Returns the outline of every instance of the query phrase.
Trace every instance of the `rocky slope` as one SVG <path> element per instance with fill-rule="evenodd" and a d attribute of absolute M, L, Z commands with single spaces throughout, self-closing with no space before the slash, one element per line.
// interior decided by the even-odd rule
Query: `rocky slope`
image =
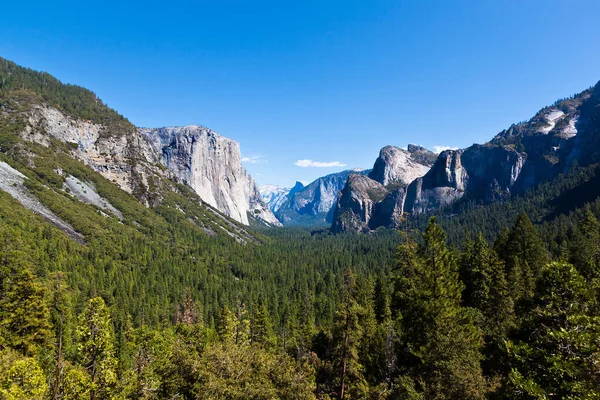
<path fill-rule="evenodd" d="M 150 143 L 155 153 L 161 155 L 161 161 L 176 178 L 193 188 L 201 199 L 235 220 L 247 225 L 252 217 L 270 224 L 279 225 L 279 223 L 262 199 L 255 181 L 242 166 L 239 143 L 216 133 L 205 127 L 194 125 L 179 127 L 168 127 L 156 129 L 139 128 L 142 137 Z"/>
<path fill-rule="evenodd" d="M 501 132 L 488 143 L 481 145 L 476 144 L 462 150 L 449 150 L 442 152 L 427 173 L 412 180 L 405 189 L 398 190 L 389 184 L 396 178 L 393 171 L 400 171 L 396 163 L 406 163 L 406 155 L 397 149 L 383 148 L 370 177 L 385 185 L 388 194 L 375 204 L 368 203 L 364 185 L 350 179 L 337 204 L 336 217 L 332 225 L 333 231 L 354 230 L 368 231 L 381 226 L 396 227 L 403 212 L 419 214 L 447 206 L 462 200 L 486 204 L 506 199 L 518 194 L 522 194 L 541 183 L 554 179 L 559 174 L 567 171 L 574 165 L 586 165 L 600 161 L 600 83 L 593 88 L 586 90 L 571 98 L 561 100 L 541 110 L 527 122 L 514 125 Z M 409 166 L 401 170 L 410 178 L 415 169 Z M 357 203 L 369 205 L 359 207 Z"/>
<path fill-rule="evenodd" d="M 0 131 L 5 139 L 0 140 L 0 152 L 14 151 L 20 140 L 54 151 L 59 149 L 93 169 L 147 206 L 160 206 L 168 193 L 181 191 L 178 187 L 179 182 L 186 184 L 194 190 L 201 200 L 231 218 L 246 225 L 252 222 L 280 225 L 261 197 L 256 183 L 241 165 L 239 144 L 202 127 L 195 126 L 155 129 L 138 129 L 123 117 L 102 103 L 92 92 L 80 87 L 63 84 L 50 75 L 26 69 L 0 58 Z M 54 171 L 47 171 L 56 180 L 68 180 L 57 165 Z M 34 165 L 34 152 L 30 149 L 19 156 Z"/>

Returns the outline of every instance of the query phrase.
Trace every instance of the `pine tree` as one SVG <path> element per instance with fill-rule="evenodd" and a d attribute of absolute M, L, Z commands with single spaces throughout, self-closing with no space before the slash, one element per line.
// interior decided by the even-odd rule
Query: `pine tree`
<path fill-rule="evenodd" d="M 389 320 L 391 318 L 390 299 L 388 290 L 388 286 L 384 280 L 383 276 L 378 276 L 376 282 L 374 292 L 374 310 L 376 318 L 378 323 L 382 323 Z"/>
<path fill-rule="evenodd" d="M 554 262 L 545 267 L 537 284 L 535 296 L 533 300 L 534 308 L 525 316 L 516 340 L 510 341 L 507 345 L 509 358 L 512 368 L 505 392 L 506 398 L 517 399 L 542 398 L 561 399 L 597 398 L 600 381 L 600 368 L 597 363 L 600 358 L 600 321 L 593 292 L 585 280 L 571 264 Z"/>
<path fill-rule="evenodd" d="M 269 311 L 262 299 L 259 299 L 253 308 L 254 314 L 252 332 L 252 342 L 259 343 L 268 348 L 271 348 L 275 343 L 273 333 L 272 323 Z"/>
<path fill-rule="evenodd" d="M 43 370 L 38 362 L 33 358 L 20 355 L 10 350 L 0 353 L 0 399 L 13 400 L 42 400 L 46 398 L 48 391 L 48 387 Z"/>
<path fill-rule="evenodd" d="M 336 313 L 333 338 L 334 350 L 334 365 L 338 373 L 339 399 L 350 398 L 364 398 L 368 392 L 368 386 L 362 374 L 363 368 L 359 360 L 359 352 L 363 331 L 360 321 L 361 308 L 356 298 L 357 292 L 355 275 L 348 269 L 342 276 L 342 285 L 340 289 L 340 302 Z"/>
<path fill-rule="evenodd" d="M 56 338 L 56 342 L 55 346 L 56 350 L 54 379 L 52 385 L 52 398 L 57 399 L 60 395 L 60 386 L 64 364 L 64 358 L 65 338 L 70 336 L 65 334 L 68 329 L 68 322 L 72 305 L 66 281 L 66 275 L 61 272 L 55 272 L 50 278 L 52 295 L 51 304 L 51 316 L 54 328 L 54 333 Z"/>
<path fill-rule="evenodd" d="M 514 307 L 506 277 L 504 264 L 490 247 L 481 232 L 474 242 L 469 240 L 464 244 L 461 260 L 461 276 L 465 286 L 463 293 L 463 302 L 466 306 L 475 308 L 481 311 L 485 320 L 483 328 L 487 337 L 504 338 L 514 322 Z"/>
<path fill-rule="evenodd" d="M 90 396 L 90 400 L 99 399 L 108 399 L 111 391 L 116 382 L 116 376 L 115 371 L 116 365 L 116 361 L 114 357 L 114 334 L 109 311 L 101 297 L 94 297 L 88 301 L 86 308 L 79 317 L 76 331 L 76 335 L 79 343 L 78 348 L 82 357 L 83 364 L 89 372 L 91 377 L 92 388 Z"/>
<path fill-rule="evenodd" d="M 6 345 L 22 352 L 26 355 L 35 355 L 40 348 L 49 344 L 53 335 L 51 330 L 50 313 L 45 297 L 45 289 L 35 278 L 29 268 L 21 271 L 15 271 L 6 286 L 5 296 L 0 303 L 0 325 L 5 333 Z"/>
<path fill-rule="evenodd" d="M 583 276 L 589 280 L 600 280 L 600 224 L 588 206 L 583 212 L 577 225 L 575 236 L 571 242 L 570 260 L 578 269 Z"/>
<path fill-rule="evenodd" d="M 499 255 L 506 263 L 507 272 L 509 279 L 509 284 L 512 289 L 512 297 L 516 300 L 522 299 L 527 300 L 532 297 L 535 289 L 535 282 L 537 277 L 541 270 L 548 260 L 547 253 L 539 233 L 525 213 L 522 213 L 517 219 L 508 236 L 506 243 L 501 247 Z"/>
<path fill-rule="evenodd" d="M 419 249 L 417 254 L 410 254 L 411 246 L 405 245 L 399 261 L 399 272 L 404 292 L 395 294 L 401 299 L 403 344 L 400 360 L 407 375 L 399 381 L 403 386 L 397 390 L 416 390 L 428 399 L 479 399 L 484 397 L 485 386 L 480 367 L 481 332 L 474 324 L 468 312 L 460 306 L 463 287 L 459 279 L 456 261 L 446 245 L 444 232 L 432 217 L 423 236 L 424 244 Z M 402 264 L 409 260 L 410 264 Z"/>

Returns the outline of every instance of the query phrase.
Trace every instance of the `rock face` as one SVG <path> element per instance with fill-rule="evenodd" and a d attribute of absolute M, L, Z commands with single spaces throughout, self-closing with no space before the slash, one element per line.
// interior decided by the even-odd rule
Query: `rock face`
<path fill-rule="evenodd" d="M 258 187 L 253 179 L 242 166 L 239 143 L 216 133 L 205 127 L 194 125 L 180 127 L 168 127 L 156 129 L 139 128 L 139 132 L 152 146 L 155 152 L 161 156 L 161 161 L 178 179 L 192 187 L 200 197 L 204 201 L 235 220 L 247 225 L 249 224 L 249 216 L 257 218 L 270 224 L 279 225 L 279 223 L 262 199 Z"/>
<path fill-rule="evenodd" d="M 350 178 L 338 202 L 335 219 L 332 225 L 333 231 L 350 230 L 368 231 L 381 226 L 393 227 L 397 225 L 402 212 L 423 213 L 450 205 L 462 199 L 466 199 L 484 204 L 505 199 L 516 194 L 521 194 L 538 184 L 552 179 L 576 164 L 583 165 L 600 162 L 600 84 L 571 98 L 561 100 L 549 107 L 545 107 L 527 122 L 514 125 L 498 134 L 488 143 L 481 145 L 476 144 L 463 150 L 448 150 L 440 153 L 430 170 L 425 174 L 412 180 L 405 190 L 393 190 L 392 181 L 402 182 L 393 171 L 402 171 L 410 178 L 414 170 L 406 160 L 406 154 L 395 148 L 385 147 L 381 152 L 370 177 L 383 184 L 389 193 L 376 204 L 368 203 L 364 184 Z M 418 154 L 421 160 L 430 160 L 430 156 L 414 146 L 409 146 L 407 153 Z M 400 168 L 398 164 L 409 167 Z"/>
<path fill-rule="evenodd" d="M 392 184 L 407 185 L 417 178 L 425 175 L 431 165 L 423 164 L 413 159 L 411 152 L 392 146 L 387 146 L 382 148 L 370 174 L 369 177 L 385 186 Z M 416 147 L 412 147 L 416 151 Z"/>
<path fill-rule="evenodd" d="M 378 227 L 390 222 L 397 210 L 402 210 L 402 203 L 405 191 L 404 188 L 397 188 L 391 192 L 380 183 L 364 175 L 352 174 L 348 178 L 346 183 L 339 195 L 334 213 L 332 228 L 333 232 L 354 231 L 367 232 Z"/>
<path fill-rule="evenodd" d="M 370 173 L 366 176 L 351 174 L 337 199 L 332 226 L 333 232 L 340 232 L 348 230 L 367 232 L 381 226 L 393 227 L 398 225 L 401 219 L 407 192 L 406 187 L 412 182 L 428 173 L 435 157 L 434 153 L 416 145 L 409 145 L 408 150 L 387 146 L 382 149 Z"/>
<path fill-rule="evenodd" d="M 168 176 L 157 165 L 160 159 L 148 142 L 132 127 L 122 134 L 118 135 L 110 134 L 105 126 L 87 121 L 73 118 L 54 108 L 41 104 L 33 104 L 28 112 L 28 120 L 22 135 L 24 139 L 47 146 L 52 138 L 72 144 L 74 148 L 73 152 L 74 156 L 100 173 L 108 179 L 116 183 L 124 190 L 130 193 L 142 193 L 149 184 L 148 179 L 152 176 Z M 142 194 L 139 199 L 148 203 L 149 199 Z"/>
<path fill-rule="evenodd" d="M 287 198 L 290 188 L 286 188 L 282 186 L 269 184 L 267 185 L 263 185 L 259 187 L 260 194 L 263 200 L 272 212 L 276 212 Z"/>
<path fill-rule="evenodd" d="M 344 186 L 350 174 L 368 174 L 370 171 L 356 171 L 348 170 L 321 177 L 303 187 L 299 187 L 298 183 L 290 192 L 287 199 L 280 207 L 275 214 L 279 220 L 285 225 L 320 225 L 332 222 L 333 214 L 333 210 L 336 204 L 339 192 Z"/>
<path fill-rule="evenodd" d="M 157 193 L 149 193 L 149 187 L 156 184 L 156 178 L 175 179 L 190 185 L 202 200 L 228 216 L 248 226 L 251 219 L 279 226 L 279 222 L 263 201 L 254 180 L 241 165 L 239 143 L 219 135 L 204 127 L 194 126 L 153 129 L 137 129 L 133 127 L 118 135 L 113 134 L 103 125 L 73 118 L 54 108 L 41 104 L 33 104 L 28 114 L 28 120 L 22 135 L 24 139 L 48 146 L 52 138 L 72 144 L 74 156 L 120 186 L 124 190 L 133 194 L 148 205 L 156 200 Z M 160 168 L 161 164 L 168 168 Z"/>

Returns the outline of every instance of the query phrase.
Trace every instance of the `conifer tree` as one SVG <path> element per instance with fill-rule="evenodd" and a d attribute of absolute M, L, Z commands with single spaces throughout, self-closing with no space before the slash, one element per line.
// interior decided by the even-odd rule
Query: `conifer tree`
<path fill-rule="evenodd" d="M 60 394 L 60 384 L 64 366 L 64 357 L 65 339 L 70 336 L 67 334 L 69 318 L 72 306 L 67 284 L 65 274 L 61 272 L 55 272 L 50 278 L 51 289 L 52 293 L 51 306 L 51 317 L 54 328 L 54 333 L 56 340 L 55 346 L 56 350 L 55 361 L 55 369 L 52 387 L 52 398 L 57 399 Z"/>
<path fill-rule="evenodd" d="M 254 314 L 252 332 L 252 342 L 259 343 L 268 348 L 274 345 L 274 340 L 272 324 L 270 314 L 263 300 L 259 299 L 253 308 Z"/>
<path fill-rule="evenodd" d="M 588 206 L 583 212 L 578 222 L 576 232 L 571 242 L 570 258 L 572 262 L 578 269 L 581 274 L 588 280 L 600 280 L 600 224 Z"/>
<path fill-rule="evenodd" d="M 20 351 L 29 356 L 37 354 L 39 348 L 49 344 L 53 336 L 51 328 L 50 311 L 45 296 L 45 288 L 36 279 L 29 269 L 15 271 L 5 287 L 6 291 L 4 297 L 0 303 L 0 325 L 5 333 L 6 345 Z"/>
<path fill-rule="evenodd" d="M 465 286 L 463 293 L 463 302 L 466 306 L 475 308 L 481 311 L 485 319 L 483 327 L 486 336 L 500 339 L 505 336 L 514 323 L 514 307 L 506 277 L 504 264 L 490 247 L 480 232 L 474 242 L 469 240 L 464 244 L 461 260 L 461 276 Z"/>
<path fill-rule="evenodd" d="M 505 261 L 510 285 L 513 291 L 512 296 L 515 300 L 523 299 L 526 300 L 531 298 L 535 289 L 535 282 L 537 277 L 541 270 L 548 260 L 547 253 L 538 231 L 524 212 L 517 219 L 508 236 L 506 243 L 501 247 L 499 255 Z"/>
<path fill-rule="evenodd" d="M 363 376 L 363 367 L 360 363 L 359 352 L 363 331 L 360 321 L 361 308 L 356 298 L 356 279 L 352 271 L 346 270 L 342 277 L 342 285 L 340 289 L 340 302 L 336 313 L 333 338 L 334 350 L 334 365 L 338 373 L 338 395 L 340 400 L 347 398 L 364 398 L 368 392 L 368 386 Z"/>
<path fill-rule="evenodd" d="M 597 398 L 600 381 L 600 370 L 598 363 L 600 356 L 600 319 L 595 302 L 594 294 L 585 280 L 571 264 L 555 262 L 545 267 L 537 284 L 535 296 L 533 300 L 534 307 L 524 318 L 516 340 L 510 341 L 507 345 L 509 358 L 512 368 L 504 394 L 510 399 L 550 398 L 554 399 Z"/>
<path fill-rule="evenodd" d="M 114 334 L 109 311 L 101 297 L 94 297 L 88 301 L 87 306 L 83 313 L 79 316 L 76 334 L 78 341 L 78 348 L 81 354 L 83 363 L 89 373 L 91 378 L 92 388 L 90 395 L 90 400 L 101 399 L 108 399 L 111 391 L 116 382 L 116 376 L 115 371 L 116 365 L 116 361 L 114 357 Z"/>
<path fill-rule="evenodd" d="M 400 357 L 407 375 L 399 381 L 399 392 L 409 390 L 418 393 L 428 399 L 480 399 L 484 397 L 485 386 L 480 367 L 481 332 L 474 324 L 468 312 L 460 306 L 463 287 L 460 281 L 456 261 L 446 245 L 444 232 L 432 217 L 423 236 L 424 244 L 419 249 L 417 254 L 410 254 L 413 247 L 404 245 L 399 260 L 399 272 L 404 292 L 396 294 L 404 305 L 402 312 L 403 351 Z M 404 264 L 408 259 L 411 264 Z M 403 358 L 406 354 L 410 359 Z"/>
<path fill-rule="evenodd" d="M 0 353 L 0 399 L 13 400 L 41 400 L 45 399 L 48 392 L 48 386 L 42 368 L 35 358 L 29 357 L 24 357 L 11 350 Z"/>

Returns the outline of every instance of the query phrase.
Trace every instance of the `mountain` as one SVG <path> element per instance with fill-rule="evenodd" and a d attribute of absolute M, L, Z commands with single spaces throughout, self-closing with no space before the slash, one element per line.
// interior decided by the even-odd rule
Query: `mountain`
<path fill-rule="evenodd" d="M 242 166 L 239 143 L 218 134 L 205 127 L 194 125 L 179 127 L 170 127 L 155 129 L 141 128 L 137 130 L 145 140 L 150 143 L 155 153 L 160 155 L 162 164 L 168 168 L 178 180 L 188 185 L 197 192 L 201 199 L 235 220 L 247 225 L 252 217 L 270 224 L 279 225 L 279 223 L 262 199 L 255 181 Z"/>
<path fill-rule="evenodd" d="M 414 179 L 405 187 L 398 189 L 389 184 L 394 179 L 393 172 L 399 169 L 396 163 L 404 160 L 403 155 L 396 150 L 383 149 L 370 176 L 386 188 L 387 196 L 371 205 L 365 185 L 351 179 L 344 190 L 346 195 L 340 197 L 332 226 L 333 231 L 356 230 L 369 231 L 381 226 L 398 227 L 402 213 L 420 214 L 427 213 L 464 201 L 488 204 L 524 194 L 541 183 L 550 181 L 578 166 L 589 165 L 600 161 L 600 83 L 570 98 L 560 100 L 536 113 L 529 121 L 513 125 L 499 133 L 490 141 L 482 145 L 476 144 L 462 150 L 448 150 L 441 152 L 427 173 Z M 393 203 L 395 208 L 392 213 L 389 209 Z M 410 173 L 415 169 L 407 168 Z"/>
<path fill-rule="evenodd" d="M 373 168 L 367 176 L 362 176 L 354 174 L 350 174 L 338 198 L 334 210 L 332 228 L 333 232 L 352 231 L 369 231 L 380 226 L 395 226 L 395 221 L 399 221 L 402 214 L 403 201 L 406 194 L 406 187 L 414 180 L 426 174 L 429 170 L 435 157 L 434 153 L 419 146 L 409 145 L 406 150 L 392 146 L 386 146 L 382 148 Z"/>
<path fill-rule="evenodd" d="M 410 147 L 406 150 L 391 146 L 387 146 L 381 149 L 379 156 L 375 162 L 372 170 L 369 174 L 369 178 L 374 180 L 385 186 L 392 184 L 405 185 L 410 184 L 413 180 L 426 174 L 433 163 L 427 155 L 429 153 L 434 154 L 421 147 L 410 145 Z"/>
<path fill-rule="evenodd" d="M 354 173 L 363 174 L 369 174 L 370 170 L 364 171 L 347 170 L 337 173 L 333 173 L 317 179 L 304 187 L 300 187 L 298 183 L 288 195 L 287 200 L 283 202 L 275 213 L 276 217 L 285 225 L 322 225 L 331 223 L 333 215 L 333 209 L 337 200 L 338 193 L 342 189 L 350 174 Z"/>
<path fill-rule="evenodd" d="M 285 188 L 281 186 L 277 185 L 271 185 L 267 184 L 260 187 L 260 193 L 263 200 L 267 205 L 271 211 L 275 213 L 288 198 L 298 191 L 305 187 L 301 182 L 296 182 L 293 188 Z"/>
<path fill-rule="evenodd" d="M 254 181 L 241 166 L 239 144 L 202 127 L 195 126 L 155 129 L 138 129 L 122 116 L 102 103 L 92 92 L 76 86 L 63 84 L 48 74 L 27 69 L 0 58 L 1 122 L 0 127 L 4 128 L 4 140 L 0 142 L 1 152 L 20 154 L 12 158 L 26 165 L 35 165 L 38 172 L 40 168 L 35 162 L 36 150 L 46 148 L 56 152 L 54 156 L 68 156 L 84 164 L 110 181 L 148 207 L 160 206 L 171 192 L 180 192 L 178 184 L 182 183 L 193 189 L 200 205 L 204 202 L 233 220 L 247 225 L 251 222 L 280 225 L 262 200 Z M 68 181 L 69 177 L 59 161 L 53 160 L 45 174 L 57 182 Z"/>

